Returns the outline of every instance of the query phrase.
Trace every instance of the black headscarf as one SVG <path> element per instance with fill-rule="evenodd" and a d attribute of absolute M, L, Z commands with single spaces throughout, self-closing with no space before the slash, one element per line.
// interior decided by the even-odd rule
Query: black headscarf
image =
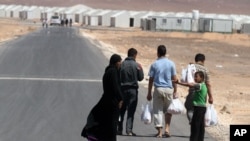
<path fill-rule="evenodd" d="M 113 54 L 110 59 L 110 61 L 109 65 L 111 66 L 116 64 L 116 63 L 121 61 L 122 60 L 121 56 L 117 54 Z"/>
<path fill-rule="evenodd" d="M 121 56 L 117 54 L 113 54 L 110 58 L 110 60 L 109 65 L 106 67 L 105 72 L 108 68 L 112 67 L 115 67 L 116 63 L 121 61 L 122 60 Z"/>

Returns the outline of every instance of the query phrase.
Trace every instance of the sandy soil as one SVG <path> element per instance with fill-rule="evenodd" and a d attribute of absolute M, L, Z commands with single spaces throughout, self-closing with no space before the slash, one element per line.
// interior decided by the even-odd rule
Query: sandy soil
<path fill-rule="evenodd" d="M 207 33 L 194 33 L 184 32 L 180 33 L 176 32 L 150 32 L 142 31 L 139 29 L 126 29 L 118 30 L 120 29 L 104 30 L 82 29 L 81 31 L 82 35 L 90 39 L 91 42 L 98 45 L 105 55 L 109 58 L 112 53 L 119 53 L 125 59 L 127 50 L 132 47 L 136 48 L 139 52 L 137 61 L 141 63 L 146 75 L 150 65 L 156 58 L 156 49 L 158 45 L 163 44 L 167 46 L 168 53 L 168 57 L 173 60 L 176 64 L 178 76 L 180 77 L 181 69 L 186 66 L 190 62 L 194 62 L 194 55 L 199 52 L 206 54 L 206 60 L 205 64 L 209 69 L 211 73 L 212 88 L 214 99 L 214 105 L 218 114 L 219 125 L 212 127 L 207 127 L 206 130 L 219 141 L 229 141 L 229 124 L 250 124 L 250 105 L 246 103 L 250 100 L 249 83 L 250 85 L 250 75 L 249 71 L 250 67 L 250 54 L 250 35 L 229 34 Z M 35 30 L 37 28 L 30 25 L 22 24 L 18 20 L 0 19 L 0 43 Z M 187 94 L 187 88 L 180 86 L 178 88 L 179 97 L 184 101 Z M 141 83 L 147 88 L 147 78 Z"/>
<path fill-rule="evenodd" d="M 22 22 L 21 22 L 18 20 L 14 19 L 10 19 L 0 18 L 0 43 L 17 37 L 33 31 L 36 30 L 37 27 L 32 26 L 27 24 L 26 25 Z"/>

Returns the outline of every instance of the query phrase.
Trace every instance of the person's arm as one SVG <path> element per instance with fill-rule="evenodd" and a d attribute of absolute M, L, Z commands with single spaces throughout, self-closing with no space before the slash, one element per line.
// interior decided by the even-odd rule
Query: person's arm
<path fill-rule="evenodd" d="M 123 103 L 121 88 L 121 85 L 119 79 L 119 74 L 117 70 L 115 68 L 114 71 L 112 73 L 112 80 L 113 84 L 112 84 L 114 89 L 115 97 L 118 103 L 118 106 L 120 109 Z"/>
<path fill-rule="evenodd" d="M 176 83 L 172 83 L 174 91 L 173 93 L 173 97 L 175 98 L 179 97 L 177 95 L 177 84 Z M 178 81 L 177 76 L 175 74 L 172 78 L 172 82 L 174 82 Z"/>
<path fill-rule="evenodd" d="M 144 78 L 143 68 L 142 68 L 141 64 L 137 63 L 137 72 L 138 76 L 137 74 L 138 78 L 137 77 L 138 81 L 142 81 Z"/>
<path fill-rule="evenodd" d="M 208 93 L 208 102 L 211 104 L 213 104 L 213 97 L 211 89 L 211 85 L 209 81 L 205 81 L 207 82 L 205 83 L 207 87 Z"/>
<path fill-rule="evenodd" d="M 152 77 L 149 78 L 148 89 L 147 100 L 150 101 L 152 100 L 152 90 L 154 78 Z"/>
<path fill-rule="evenodd" d="M 213 104 L 213 97 L 211 87 L 210 78 L 210 74 L 208 69 L 206 69 L 205 74 L 205 83 L 207 88 L 208 94 L 208 102 L 211 104 Z"/>
<path fill-rule="evenodd" d="M 183 86 L 189 87 L 193 87 L 197 84 L 195 83 L 194 83 L 180 82 L 179 80 L 175 80 L 177 81 L 172 81 L 176 84 L 179 84 Z"/>

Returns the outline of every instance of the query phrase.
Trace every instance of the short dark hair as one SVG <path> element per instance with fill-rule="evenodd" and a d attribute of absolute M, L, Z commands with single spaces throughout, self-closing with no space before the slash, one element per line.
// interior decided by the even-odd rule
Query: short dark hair
<path fill-rule="evenodd" d="M 195 75 L 199 75 L 202 79 L 204 81 L 205 76 L 203 71 L 199 71 L 195 72 Z"/>
<path fill-rule="evenodd" d="M 202 62 L 206 61 L 205 60 L 205 55 L 200 53 L 196 54 L 195 58 L 195 62 L 201 61 Z"/>
<path fill-rule="evenodd" d="M 134 48 L 130 48 L 127 53 L 127 54 L 128 57 L 132 57 L 136 55 L 137 55 L 137 50 Z"/>
<path fill-rule="evenodd" d="M 157 54 L 160 56 L 165 56 L 167 51 L 166 47 L 163 45 L 159 45 L 157 50 Z"/>

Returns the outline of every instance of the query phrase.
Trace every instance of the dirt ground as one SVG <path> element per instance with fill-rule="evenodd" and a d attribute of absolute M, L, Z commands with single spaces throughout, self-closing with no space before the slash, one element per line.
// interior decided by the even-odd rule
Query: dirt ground
<path fill-rule="evenodd" d="M 0 43 L 4 41 L 6 41 L 17 37 L 33 31 L 37 29 L 38 28 L 27 24 L 23 24 L 25 23 L 20 21 L 16 19 L 14 19 L 0 18 Z"/>
<path fill-rule="evenodd" d="M 139 29 L 121 29 L 123 30 L 116 29 L 108 30 L 104 29 L 100 30 L 83 28 L 81 31 L 82 35 L 90 39 L 91 42 L 98 45 L 108 59 L 113 52 L 122 55 L 123 60 L 126 56 L 127 50 L 132 47 L 137 49 L 139 53 L 137 61 L 142 64 L 146 78 L 142 83 L 147 88 L 147 76 L 148 70 L 151 64 L 157 58 L 156 51 L 158 45 L 162 44 L 167 46 L 168 57 L 176 63 L 177 73 L 180 78 L 181 69 L 191 62 L 194 62 L 194 57 L 196 53 L 204 53 L 206 56 L 205 66 L 209 68 L 211 75 L 212 92 L 214 99 L 214 105 L 217 111 L 219 124 L 215 126 L 205 128 L 209 133 L 219 141 L 229 141 L 229 124 L 250 124 L 250 105 L 246 103 L 250 100 L 250 78 L 250 61 L 250 35 L 230 34 L 206 33 L 174 32 L 156 32 L 142 31 Z M 0 19 L 0 43 L 33 31 L 37 28 L 31 25 L 23 24 L 16 20 L 4 19 Z M 184 101 L 187 94 L 187 88 L 180 86 L 178 88 L 179 97 Z"/>

